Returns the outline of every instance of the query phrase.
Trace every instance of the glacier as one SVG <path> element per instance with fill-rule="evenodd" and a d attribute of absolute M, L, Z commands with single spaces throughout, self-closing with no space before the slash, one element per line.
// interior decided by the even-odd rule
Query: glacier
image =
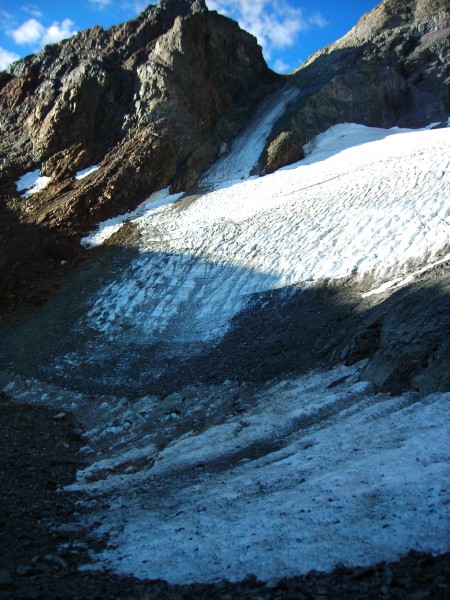
<path fill-rule="evenodd" d="M 338 279 L 349 275 L 370 276 L 379 281 L 404 275 L 414 265 L 433 260 L 447 244 L 450 223 L 448 129 L 418 131 L 374 129 L 354 124 L 341 124 L 319 136 L 313 150 L 305 160 L 267 176 L 235 182 L 235 171 L 229 171 L 230 182 L 181 208 L 180 196 L 168 196 L 167 206 L 148 204 L 149 210 L 138 216 L 127 215 L 126 220 L 135 224 L 140 233 L 139 256 L 96 296 L 87 317 L 91 326 L 106 334 L 150 341 L 165 340 L 193 342 L 216 339 L 226 331 L 230 321 L 245 305 L 252 295 L 266 290 L 294 285 L 304 287 L 326 278 Z M 101 242 L 108 238 L 108 227 L 102 227 Z M 85 240 L 92 245 L 99 233 Z M 109 232 L 116 232 L 119 224 L 115 221 Z M 247 153 L 256 152 L 249 142 Z"/>
<path fill-rule="evenodd" d="M 266 582 L 315 570 L 331 570 L 336 564 L 361 565 L 397 558 L 411 549 L 438 552 L 448 551 L 450 435 L 448 417 L 449 393 L 404 392 L 393 397 L 362 377 L 365 360 L 350 366 L 340 364 L 253 385 L 244 381 L 192 382 L 161 397 L 151 389 L 134 397 L 106 390 L 95 395 L 65 386 L 63 377 L 52 382 L 16 376 L 2 384 L 18 401 L 39 402 L 75 413 L 86 428 L 84 453 L 88 463 L 69 490 L 85 493 L 79 503 L 84 524 L 100 537 L 108 535 L 109 545 L 85 567 L 180 583 L 244 579 L 250 572 Z M 237 146 L 203 177 L 203 194 L 173 194 L 163 189 L 132 212 L 105 223 L 83 240 L 92 251 L 131 226 L 134 250 L 102 278 L 99 285 L 82 299 L 82 313 L 74 328 L 89 337 L 88 355 L 70 351 L 45 369 L 62 373 L 71 369 L 83 373 L 90 360 L 99 372 L 106 368 L 111 347 L 126 355 L 131 346 L 154 344 L 165 360 L 214 347 L 233 328 L 233 319 L 266 291 L 306 290 L 322 281 L 356 280 L 360 294 L 374 302 L 432 269 L 437 264 L 447 264 L 450 218 L 449 129 L 385 130 L 354 124 L 338 124 L 315 139 L 303 161 L 261 178 L 249 175 L 260 153 L 259 141 L 278 112 L 272 102 L 236 142 Z M 145 379 L 154 366 L 140 362 L 140 372 L 128 377 Z"/>

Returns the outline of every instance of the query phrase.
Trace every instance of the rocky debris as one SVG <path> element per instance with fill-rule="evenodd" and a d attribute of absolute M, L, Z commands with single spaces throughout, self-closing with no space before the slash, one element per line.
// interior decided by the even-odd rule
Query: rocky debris
<path fill-rule="evenodd" d="M 68 527 L 75 513 L 90 510 L 79 493 L 62 491 L 62 486 L 74 480 L 76 465 L 81 466 L 79 447 L 68 435 L 68 427 L 73 426 L 73 417 L 67 412 L 65 421 L 55 420 L 55 409 L 18 403 L 3 392 L 0 396 L 0 441 L 2 449 L 0 456 L 0 483 L 2 490 L 0 497 L 0 597 L 5 599 L 48 598 L 86 599 L 91 598 L 144 598 L 173 599 L 240 598 L 272 600 L 292 598 L 355 598 L 450 599 L 450 554 L 435 556 L 413 551 L 396 562 L 350 568 L 340 565 L 331 573 L 311 572 L 303 576 L 260 583 L 251 573 L 243 581 L 232 583 L 226 580 L 212 584 L 171 585 L 161 580 L 149 581 L 117 575 L 107 571 L 80 571 L 78 567 L 89 562 L 89 549 L 100 550 L 107 541 L 94 538 L 89 532 Z"/>
<path fill-rule="evenodd" d="M 76 325 L 84 313 L 84 301 L 110 272 L 112 258 L 118 262 L 127 259 L 127 252 L 106 246 L 96 249 L 87 260 L 76 267 L 67 275 L 64 288 L 25 321 L 1 329 L 3 346 L 0 350 L 0 363 L 14 365 L 24 376 L 42 379 L 43 373 L 59 385 L 75 387 L 87 393 L 109 393 L 130 398 L 143 396 L 151 388 L 153 393 L 166 395 L 190 385 L 221 383 L 226 380 L 240 381 L 257 386 L 272 379 L 303 375 L 315 368 L 331 368 L 341 363 L 354 364 L 363 360 L 368 361 L 361 377 L 374 382 L 379 390 L 397 394 L 409 389 L 424 393 L 449 390 L 450 383 L 447 363 L 450 320 L 450 289 L 449 262 L 444 262 L 421 274 L 395 292 L 374 294 L 364 298 L 362 294 L 379 285 L 369 279 L 360 281 L 356 276 L 336 281 L 322 281 L 307 290 L 295 287 L 268 291 L 254 296 L 252 302 L 232 320 L 232 325 L 223 338 L 211 345 L 198 345 L 169 360 L 165 347 L 135 343 L 131 338 L 125 345 L 96 341 L 97 362 L 91 363 L 92 343 L 88 333 Z M 46 365 L 61 364 L 59 357 L 72 354 L 78 357 L 73 367 L 66 363 L 60 370 L 49 370 Z M 74 434 L 83 439 L 84 431 L 79 425 Z M 153 369 L 142 368 L 150 362 Z"/>
<path fill-rule="evenodd" d="M 450 327 L 450 263 L 446 262 L 419 276 L 410 284 L 393 293 L 363 298 L 360 285 L 356 280 L 325 281 L 308 290 L 274 290 L 262 294 L 233 320 L 233 327 L 215 347 L 191 359 L 183 367 L 183 373 L 192 373 L 192 381 L 221 381 L 225 379 L 242 380 L 259 383 L 286 373 L 302 374 L 318 367 L 329 368 L 341 363 L 353 364 L 366 359 L 367 363 L 361 374 L 361 380 L 374 382 L 378 390 L 398 394 L 408 390 L 426 393 L 450 390 L 450 373 L 447 365 L 450 348 L 448 334 Z M 179 364 L 158 382 L 170 386 L 179 384 Z"/>
<path fill-rule="evenodd" d="M 295 156 L 285 155 L 285 148 L 276 144 L 279 136 L 289 134 L 299 147 L 305 145 L 317 135 L 337 123 L 354 122 L 370 126 L 389 128 L 395 126 L 416 128 L 435 122 L 446 122 L 450 111 L 450 73 L 449 66 L 450 12 L 446 0 L 385 0 L 368 14 L 364 15 L 355 27 L 341 39 L 313 55 L 289 79 L 300 89 L 300 95 L 274 127 L 260 162 L 261 173 L 269 172 L 278 166 L 299 160 Z"/>
<path fill-rule="evenodd" d="M 25 289 L 28 295 L 34 284 L 49 279 L 53 261 L 58 271 L 61 261 L 69 262 L 80 254 L 79 238 L 99 221 L 134 208 L 154 191 L 170 185 L 175 189 L 188 187 L 240 129 L 254 107 L 281 79 L 268 69 L 255 38 L 240 29 L 236 23 L 206 8 L 204 0 L 163 0 L 159 6 L 150 6 L 136 19 L 105 31 L 100 27 L 83 31 L 72 38 L 46 47 L 39 53 L 20 60 L 0 75 L 0 104 L 2 112 L 0 123 L 0 233 L 2 246 L 0 303 L 7 306 L 17 303 Z M 40 192 L 22 200 L 14 183 L 23 175 L 36 169 L 50 178 L 50 184 Z M 99 163 L 99 169 L 84 179 L 74 179 L 76 172 Z"/>
<path fill-rule="evenodd" d="M 369 319 L 363 319 L 351 336 L 350 345 L 340 351 L 347 363 L 357 362 L 360 357 L 368 357 L 369 361 L 360 377 L 374 382 L 379 390 L 398 394 L 410 389 L 424 393 L 431 393 L 435 391 L 445 391 L 450 389 L 450 373 L 448 367 L 448 358 L 450 350 L 450 341 L 446 332 L 450 331 L 450 289 L 449 264 L 441 266 L 442 276 L 438 285 L 433 282 L 417 282 L 414 286 L 397 292 L 368 313 Z"/>

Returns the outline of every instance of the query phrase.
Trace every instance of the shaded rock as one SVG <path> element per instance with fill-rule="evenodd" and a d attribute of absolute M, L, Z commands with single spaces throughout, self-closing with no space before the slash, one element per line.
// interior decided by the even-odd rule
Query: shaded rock
<path fill-rule="evenodd" d="M 449 263 L 443 263 L 419 278 L 411 285 L 395 292 L 369 311 L 369 318 L 363 318 L 346 340 L 346 345 L 341 355 L 349 365 L 365 358 L 370 358 L 362 373 L 362 378 L 372 381 L 380 390 L 395 393 L 401 393 L 409 389 L 425 393 L 448 390 L 450 386 L 450 373 L 447 366 L 450 344 L 447 333 L 450 328 L 450 293 Z"/>
<path fill-rule="evenodd" d="M 294 163 L 304 158 L 304 151 L 302 145 L 292 132 L 282 132 L 271 142 L 266 150 L 267 156 L 264 161 L 264 166 L 262 174 L 269 174 L 284 166 Z"/>
<path fill-rule="evenodd" d="M 0 589 L 3 589 L 8 587 L 12 584 L 13 580 L 10 573 L 7 569 L 1 568 L 0 569 Z"/>

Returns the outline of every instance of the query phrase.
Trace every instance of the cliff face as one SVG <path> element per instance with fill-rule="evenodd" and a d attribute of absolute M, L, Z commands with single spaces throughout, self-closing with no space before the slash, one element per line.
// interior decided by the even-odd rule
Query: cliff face
<path fill-rule="evenodd" d="M 107 179 L 113 186 L 124 185 L 118 168 L 111 165 L 120 154 L 141 156 L 133 171 L 138 175 L 129 189 L 141 196 L 167 184 L 173 177 L 185 175 L 184 180 L 194 179 L 201 163 L 210 160 L 218 150 L 215 138 L 225 139 L 234 133 L 239 124 L 232 114 L 225 116 L 229 109 L 245 109 L 258 98 L 258 90 L 273 80 L 254 38 L 239 29 L 235 23 L 207 10 L 203 1 L 165 1 L 158 7 L 150 7 L 137 19 L 106 31 L 98 27 L 84 32 L 61 44 L 49 46 L 38 54 L 22 60 L 1 77 L 0 104 L 7 117 L 1 124 L 0 152 L 4 159 L 0 175 L 18 176 L 37 167 L 54 182 L 63 180 L 83 168 L 106 159 L 110 166 Z M 204 144 L 208 147 L 202 153 L 198 148 Z M 105 190 L 105 198 L 116 196 Z M 98 204 L 104 199 L 99 192 Z"/>
<path fill-rule="evenodd" d="M 319 133 L 340 122 L 355 122 L 369 126 L 390 127 L 418 127 L 446 120 L 450 112 L 450 48 L 450 14 L 446 0 L 385 0 L 371 12 L 363 16 L 354 28 L 341 39 L 313 55 L 289 80 L 301 91 L 297 100 L 274 128 L 261 161 L 260 170 L 266 173 L 302 157 L 301 148 Z"/>
<path fill-rule="evenodd" d="M 175 188 L 187 188 L 220 150 L 222 144 L 230 140 L 242 126 L 249 111 L 279 79 L 266 66 L 255 39 L 230 20 L 207 10 L 203 0 L 163 0 L 158 7 L 151 6 L 136 19 L 106 31 L 97 26 L 59 44 L 48 46 L 36 55 L 25 58 L 0 75 L 0 109 L 3 115 L 0 125 L 0 192 L 2 196 L 3 226 L 4 246 L 0 268 L 9 295 L 18 293 L 16 282 L 22 277 L 25 263 L 68 260 L 76 254 L 78 238 L 97 222 L 134 207 L 151 193 L 170 184 Z M 14 185 L 20 176 L 36 169 L 52 180 L 46 189 L 24 201 Z M 73 179 L 76 172 L 100 162 L 102 168 L 83 180 Z M 28 241 L 19 244 L 18 222 L 27 227 Z M 10 264 L 17 255 L 19 259 L 15 276 Z"/>

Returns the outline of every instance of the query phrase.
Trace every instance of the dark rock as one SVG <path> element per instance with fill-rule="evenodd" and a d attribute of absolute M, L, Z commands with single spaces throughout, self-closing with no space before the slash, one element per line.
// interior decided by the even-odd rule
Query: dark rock
<path fill-rule="evenodd" d="M 84 436 L 84 432 L 82 429 L 78 428 L 73 428 L 70 433 L 71 433 L 72 438 L 75 440 L 82 440 Z"/>
<path fill-rule="evenodd" d="M 16 574 L 20 576 L 29 576 L 34 574 L 35 570 L 33 566 L 31 565 L 18 565 L 15 570 Z"/>
<path fill-rule="evenodd" d="M 358 568 L 354 570 L 352 574 L 350 576 L 351 579 L 356 579 L 358 580 L 367 578 L 374 575 L 375 571 L 376 570 L 372 567 L 361 567 L 363 568 Z"/>
<path fill-rule="evenodd" d="M 0 589 L 2 589 L 10 586 L 13 581 L 13 580 L 10 573 L 7 569 L 1 568 L 0 569 Z"/>
<path fill-rule="evenodd" d="M 303 145 L 296 140 L 293 132 L 288 132 L 284 131 L 279 134 L 269 145 L 265 151 L 267 155 L 264 161 L 265 165 L 261 174 L 269 174 L 284 166 L 295 163 L 304 158 Z"/>

